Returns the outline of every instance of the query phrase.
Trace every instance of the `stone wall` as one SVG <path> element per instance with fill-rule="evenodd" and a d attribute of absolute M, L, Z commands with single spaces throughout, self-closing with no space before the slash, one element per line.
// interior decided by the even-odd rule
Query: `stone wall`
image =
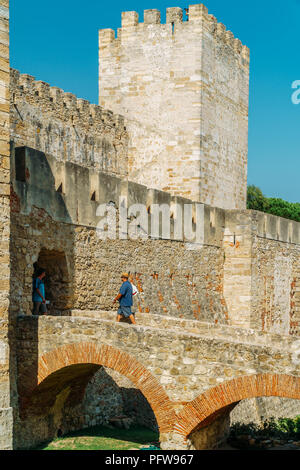
<path fill-rule="evenodd" d="M 31 75 L 21 74 L 15 70 L 11 70 L 10 90 L 11 94 L 11 138 L 14 142 L 16 147 L 25 146 L 31 147 L 51 155 L 58 161 L 74 162 L 84 167 L 95 168 L 114 175 L 126 176 L 128 172 L 128 159 L 127 155 L 128 137 L 124 122 L 124 118 L 82 99 L 78 99 L 74 94 L 67 93 L 56 87 L 50 87 L 46 82 L 36 81 Z"/>
<path fill-rule="evenodd" d="M 129 178 L 142 183 L 146 177 L 153 187 L 214 206 L 228 209 L 245 208 L 246 202 L 248 109 L 249 51 L 238 39 L 211 15 L 203 5 L 190 5 L 188 21 L 183 21 L 182 8 L 167 8 L 167 24 L 161 24 L 159 10 L 144 10 L 144 23 L 139 22 L 138 14 L 132 11 L 122 13 L 122 25 L 116 38 L 113 30 L 108 29 L 99 31 L 99 101 L 101 105 L 125 116 L 129 134 Z"/>
<path fill-rule="evenodd" d="M 228 413 L 226 413 L 216 418 L 209 426 L 195 431 L 189 436 L 188 444 L 190 450 L 212 450 L 217 448 L 226 441 L 230 431 L 230 419 Z"/>
<path fill-rule="evenodd" d="M 12 449 L 12 412 L 10 394 L 10 380 L 10 351 L 9 338 L 11 341 L 9 322 L 10 264 L 9 244 L 10 240 L 10 154 L 9 142 L 10 140 L 9 133 L 9 98 L 10 94 L 9 89 L 9 4 L 8 0 L 1 0 L 0 3 L 0 449 Z"/>
<path fill-rule="evenodd" d="M 224 296 L 228 307 L 230 324 L 258 330 L 274 332 L 280 334 L 299 334 L 299 263 L 300 241 L 300 223 L 256 211 L 226 211 L 226 216 L 224 238 L 225 260 L 224 269 Z"/>
<path fill-rule="evenodd" d="M 152 203 L 172 203 L 172 196 L 132 183 L 127 183 L 115 177 L 81 167 L 72 163 L 63 164 L 39 152 L 28 149 L 24 151 L 25 166 L 28 174 L 24 181 L 13 180 L 12 267 L 13 271 L 12 284 L 14 290 L 13 307 L 14 313 L 31 313 L 32 277 L 35 263 L 39 261 L 48 272 L 55 313 L 67 314 L 68 309 L 113 310 L 112 300 L 119 288 L 121 271 L 129 271 L 139 290 L 138 310 L 160 314 L 224 323 L 228 322 L 226 306 L 222 296 L 222 225 L 223 211 L 205 206 L 203 221 L 199 221 L 203 230 L 204 244 L 192 246 L 184 240 L 145 239 L 105 240 L 98 238 L 97 225 L 100 219 L 96 213 L 99 204 L 114 201 L 118 210 L 120 195 L 127 199 L 129 205 L 136 202 L 144 203 L 146 207 Z M 65 194 L 57 192 L 55 182 L 63 173 L 65 184 Z M 98 201 L 90 200 L 91 181 L 93 181 Z M 62 299 L 59 289 L 59 277 L 65 294 Z M 186 201 L 176 197 L 173 201 L 183 205 Z M 13 173 L 18 171 L 13 162 Z M 57 304 L 60 297 L 60 312 Z M 53 267 L 59 267 L 61 274 Z"/>
<path fill-rule="evenodd" d="M 261 425 L 266 420 L 272 417 L 276 418 L 293 418 L 300 415 L 300 401 L 286 398 L 276 397 L 261 397 L 252 399 L 242 400 L 234 409 L 230 415 L 230 424 L 243 423 L 247 424 L 252 422 Z"/>
<path fill-rule="evenodd" d="M 222 295 L 222 252 L 220 248 L 207 246 L 198 251 L 189 251 L 182 242 L 177 242 L 175 257 L 173 249 L 174 242 L 161 240 L 135 241 L 110 240 L 106 241 L 98 239 L 95 228 L 58 223 L 52 219 L 41 209 L 35 208 L 27 215 L 13 212 L 12 271 L 12 284 L 15 294 L 12 300 L 14 314 L 31 313 L 32 277 L 34 270 L 33 264 L 38 261 L 41 251 L 45 249 L 57 259 L 66 258 L 67 275 L 61 277 L 61 282 L 66 292 L 65 305 L 60 308 L 60 314 L 67 314 L 70 308 L 97 310 L 113 310 L 112 301 L 120 286 L 120 272 L 129 271 L 139 290 L 137 309 L 160 314 L 215 322 L 226 323 L 227 314 Z M 50 267 L 45 260 L 43 264 L 52 282 Z"/>

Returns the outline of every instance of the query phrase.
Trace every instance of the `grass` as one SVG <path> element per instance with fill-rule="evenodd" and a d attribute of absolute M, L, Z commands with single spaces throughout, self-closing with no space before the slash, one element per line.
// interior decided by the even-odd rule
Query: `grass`
<path fill-rule="evenodd" d="M 142 427 L 136 427 L 128 430 L 116 428 L 112 429 L 101 426 L 96 426 L 94 427 L 75 432 L 49 442 L 42 444 L 33 450 L 118 450 L 139 449 L 142 445 L 151 443 L 158 442 L 159 438 L 158 433 Z"/>

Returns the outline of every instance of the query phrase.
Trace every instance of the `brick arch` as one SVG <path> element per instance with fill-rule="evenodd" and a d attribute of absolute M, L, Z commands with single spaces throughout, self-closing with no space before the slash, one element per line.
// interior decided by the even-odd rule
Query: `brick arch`
<path fill-rule="evenodd" d="M 52 374 L 64 368 L 80 364 L 93 364 L 110 368 L 129 378 L 143 394 L 148 401 L 155 415 L 160 432 L 164 433 L 172 431 L 175 419 L 175 413 L 171 401 L 161 385 L 155 377 L 139 362 L 132 356 L 125 352 L 108 345 L 98 345 L 94 343 L 73 343 L 58 348 L 43 355 L 38 361 L 37 380 L 34 390 L 46 379 Z M 26 396 L 30 396 L 33 390 L 27 390 Z"/>
<path fill-rule="evenodd" d="M 233 379 L 221 384 L 206 391 L 190 402 L 187 403 L 178 415 L 176 421 L 174 428 L 175 433 L 182 435 L 186 438 L 190 434 L 202 424 L 209 425 L 217 415 L 225 410 L 229 410 L 231 405 L 244 399 L 264 396 L 269 397 L 273 396 L 287 398 L 300 399 L 300 377 L 275 374 L 257 374 L 259 375 L 244 376 Z"/>

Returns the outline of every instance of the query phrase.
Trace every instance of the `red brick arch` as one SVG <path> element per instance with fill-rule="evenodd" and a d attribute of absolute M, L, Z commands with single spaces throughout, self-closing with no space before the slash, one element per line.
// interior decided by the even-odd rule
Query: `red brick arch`
<path fill-rule="evenodd" d="M 147 399 L 156 417 L 160 432 L 164 433 L 172 431 L 175 419 L 175 415 L 171 401 L 161 385 L 155 377 L 140 363 L 132 356 L 111 346 L 105 345 L 100 346 L 94 343 L 73 343 L 58 348 L 43 355 L 38 361 L 37 378 L 36 388 L 48 377 L 57 371 L 66 367 L 81 364 L 93 364 L 107 367 L 112 369 L 129 378 Z"/>
<path fill-rule="evenodd" d="M 210 424 L 209 418 L 215 416 L 221 410 L 239 401 L 244 399 L 264 396 L 269 397 L 274 396 L 287 398 L 300 399 L 300 378 L 293 376 L 273 374 L 260 374 L 256 375 L 239 377 L 228 381 L 206 391 L 195 399 L 185 405 L 181 412 L 178 414 L 174 428 L 175 432 L 186 437 L 202 423 Z"/>

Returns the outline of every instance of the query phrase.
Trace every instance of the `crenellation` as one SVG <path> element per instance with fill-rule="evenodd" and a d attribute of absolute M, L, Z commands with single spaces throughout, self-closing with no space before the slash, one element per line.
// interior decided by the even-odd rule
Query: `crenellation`
<path fill-rule="evenodd" d="M 208 15 L 210 31 L 214 36 L 217 26 L 217 22 L 218 24 L 217 18 L 213 15 L 209 14 L 211 15 Z"/>
<path fill-rule="evenodd" d="M 245 208 L 246 202 L 247 154 L 248 98 L 249 73 L 247 63 L 239 52 L 243 47 L 230 31 L 211 14 L 203 4 L 189 6 L 189 21 L 183 21 L 182 8 L 176 7 L 167 9 L 166 24 L 161 24 L 159 10 L 145 10 L 145 23 L 138 23 L 138 15 L 133 12 L 127 12 L 122 14 L 122 26 L 112 46 L 99 48 L 99 103 L 104 107 L 124 116 L 130 139 L 128 151 L 128 175 L 135 181 L 145 183 L 150 179 L 153 187 L 202 202 L 226 208 Z M 226 130 L 220 121 L 220 116 L 226 116 Z"/>
<path fill-rule="evenodd" d="M 87 114 L 89 113 L 90 103 L 88 100 L 85 100 L 81 98 L 78 98 L 77 101 L 77 109 L 81 112 L 85 114 Z"/>
<path fill-rule="evenodd" d="M 132 38 L 139 35 L 143 35 L 145 31 L 145 26 L 152 25 L 161 25 L 161 34 L 165 29 L 165 25 L 161 23 L 161 14 L 159 10 L 155 9 L 144 10 L 144 22 L 139 22 L 139 17 L 138 13 L 134 11 L 122 12 L 122 27 L 117 29 L 117 38 L 115 35 L 115 31 L 111 29 L 107 29 L 99 30 L 99 49 L 103 51 L 109 46 L 113 44 L 116 48 L 116 55 L 122 39 Z M 208 13 L 208 9 L 202 4 L 189 5 L 188 14 L 188 21 L 183 21 L 183 10 L 179 7 L 175 7 L 167 8 L 166 13 L 166 24 L 177 24 L 181 23 L 189 29 L 194 21 L 197 29 L 200 19 L 203 26 L 206 25 L 211 33 L 229 45 L 234 48 L 235 37 L 231 31 L 227 31 L 225 25 L 218 22 L 214 15 Z M 106 53 L 102 52 L 103 56 L 109 57 L 112 52 Z M 195 32 L 199 30 L 195 29 Z"/>
<path fill-rule="evenodd" d="M 102 112 L 103 108 L 101 106 L 91 103 L 90 103 L 89 108 L 89 112 L 93 119 L 97 121 L 97 122 L 101 121 L 102 117 Z"/>
<path fill-rule="evenodd" d="M 239 54 L 241 53 L 243 45 L 242 45 L 241 41 L 237 38 L 235 38 L 234 41 L 234 46 L 233 46 L 235 51 Z"/>
<path fill-rule="evenodd" d="M 242 56 L 246 61 L 247 62 L 249 63 L 250 59 L 250 49 L 245 45 L 243 45 L 242 48 Z"/>
<path fill-rule="evenodd" d="M 132 27 L 133 26 L 137 26 L 139 22 L 139 16 L 137 12 L 133 11 L 129 11 L 125 12 L 122 12 L 122 28 Z"/>
<path fill-rule="evenodd" d="M 101 29 L 103 30 L 99 30 L 99 48 L 106 47 L 115 40 L 115 31 L 112 29 Z"/>
<path fill-rule="evenodd" d="M 230 31 L 226 31 L 225 34 L 225 40 L 226 42 L 229 46 L 234 47 L 234 38 L 235 40 L 233 33 Z"/>
<path fill-rule="evenodd" d="M 66 104 L 69 109 L 76 109 L 77 99 L 75 95 L 71 93 L 67 92 L 65 92 L 63 96 L 63 100 L 65 104 Z"/>
<path fill-rule="evenodd" d="M 225 40 L 226 32 L 226 26 L 222 23 L 218 22 L 217 24 L 216 31 L 216 36 L 220 39 Z"/>
<path fill-rule="evenodd" d="M 166 13 L 166 23 L 182 23 L 183 21 L 183 12 L 182 8 L 177 7 L 173 7 L 171 8 L 167 8 Z"/>
<path fill-rule="evenodd" d="M 28 74 L 19 74 L 19 82 L 20 86 L 24 86 L 23 87 L 28 89 L 31 88 L 35 80 L 35 77 Z"/>
<path fill-rule="evenodd" d="M 51 99 L 52 97 L 53 103 L 60 103 L 63 101 L 63 97 L 64 91 L 61 89 L 57 87 L 50 87 L 49 94 Z"/>
<path fill-rule="evenodd" d="M 77 97 L 73 94 L 56 87 L 52 87 L 43 81 L 35 81 L 34 77 L 27 75 L 20 75 L 18 71 L 11 70 L 11 99 L 15 106 L 11 110 L 11 131 L 16 147 L 29 146 L 52 155 L 59 161 L 70 161 L 81 162 L 82 166 L 95 167 L 115 175 L 126 176 L 128 171 L 128 158 L 127 153 L 128 139 L 127 132 L 124 127 L 124 120 L 121 116 L 88 101 Z M 59 140 L 63 136 L 63 145 Z"/>
<path fill-rule="evenodd" d="M 148 10 L 144 10 L 144 24 L 148 24 L 146 25 L 153 24 L 160 24 L 161 22 L 161 13 L 159 10 L 155 9 L 150 9 Z"/>
<path fill-rule="evenodd" d="M 38 93 L 38 97 L 39 96 L 43 98 L 48 99 L 50 98 L 50 86 L 48 83 L 41 81 L 34 81 L 33 84 L 36 90 L 36 93 Z"/>
<path fill-rule="evenodd" d="M 203 18 L 208 19 L 208 10 L 206 6 L 202 4 L 195 4 L 193 5 L 189 5 L 189 21 L 196 21 Z"/>

